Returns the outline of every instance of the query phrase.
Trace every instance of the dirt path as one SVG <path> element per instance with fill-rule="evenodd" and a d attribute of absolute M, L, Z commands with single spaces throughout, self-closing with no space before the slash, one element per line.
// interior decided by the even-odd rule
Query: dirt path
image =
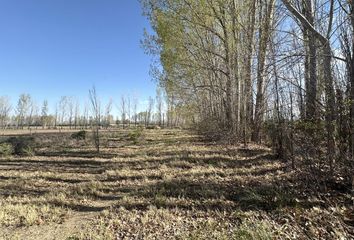
<path fill-rule="evenodd" d="M 104 209 L 110 209 L 110 207 L 114 206 L 115 202 L 114 200 L 108 200 L 104 201 L 100 200 L 96 200 L 90 204 L 92 209 L 103 209 L 100 211 L 89 211 L 85 212 L 81 211 L 72 211 L 64 218 L 63 222 L 59 224 L 55 223 L 36 225 L 25 227 L 18 227 L 0 228 L 0 232 L 1 232 L 3 236 L 0 236 L 0 239 L 4 239 L 9 240 L 15 239 L 38 240 L 38 239 L 45 240 L 65 240 L 72 236 L 79 235 L 90 223 L 94 219 L 98 217 Z"/>
<path fill-rule="evenodd" d="M 80 213 L 76 212 L 71 214 L 67 218 L 63 223 L 59 224 L 52 223 L 43 225 L 38 225 L 20 228 L 16 228 L 2 229 L 4 235 L 2 239 L 17 239 L 36 240 L 40 239 L 47 240 L 63 240 L 81 231 L 85 223 L 86 223 L 98 215 L 97 212 Z"/>

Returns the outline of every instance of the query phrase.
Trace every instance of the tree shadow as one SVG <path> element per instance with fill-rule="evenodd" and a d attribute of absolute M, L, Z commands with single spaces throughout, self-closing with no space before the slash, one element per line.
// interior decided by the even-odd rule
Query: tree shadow
<path fill-rule="evenodd" d="M 54 201 L 50 201 L 47 203 L 53 206 L 65 208 L 79 212 L 100 212 L 108 208 L 109 207 L 101 207 L 86 205 L 82 204 L 78 204 L 70 203 L 71 204 Z"/>
<path fill-rule="evenodd" d="M 41 171 L 58 173 L 82 173 L 101 174 L 105 172 L 106 167 L 104 167 L 105 164 L 109 166 L 110 162 L 105 163 L 100 161 L 90 160 L 76 160 L 78 159 L 72 160 L 46 160 L 24 159 L 16 159 L 14 160 L 0 160 L 0 170 L 5 170 L 9 171 L 11 170 L 15 171 L 32 172 L 41 172 Z"/>
<path fill-rule="evenodd" d="M 45 180 L 50 182 L 59 183 L 76 184 L 89 182 L 89 180 L 77 179 L 67 179 L 56 177 L 41 177 Z"/>
<path fill-rule="evenodd" d="M 86 158 L 90 159 L 97 158 L 110 159 L 114 158 L 118 156 L 118 154 L 114 153 L 108 153 L 102 152 L 98 153 L 94 151 L 72 151 L 63 150 L 59 151 L 49 151 L 41 152 L 37 153 L 38 156 L 47 157 L 69 157 Z"/>
<path fill-rule="evenodd" d="M 308 209 L 317 206 L 321 206 L 324 204 L 320 201 L 311 202 L 305 201 L 298 201 L 293 192 L 287 191 L 278 187 L 280 183 L 262 184 L 254 186 L 241 186 L 236 183 L 223 184 L 210 181 L 200 183 L 184 179 L 179 181 L 175 179 L 168 181 L 162 181 L 155 184 L 134 189 L 130 189 L 128 193 L 131 197 L 138 199 L 145 199 L 145 201 L 131 202 L 115 205 L 115 207 L 123 207 L 130 210 L 135 209 L 141 210 L 146 209 L 151 205 L 161 208 L 179 208 L 187 210 L 191 210 L 196 209 L 204 211 L 234 211 L 238 209 L 245 211 L 257 210 L 272 211 L 279 209 L 290 207 L 299 207 Z M 178 200 L 183 199 L 183 201 Z"/>
<path fill-rule="evenodd" d="M 24 186 L 20 185 L 12 186 L 5 185 L 7 186 L 4 188 L 0 188 L 0 196 L 5 197 L 10 197 L 17 196 L 15 197 L 26 196 L 40 196 L 44 195 L 50 191 L 48 190 L 43 188 L 41 189 L 37 189 L 31 188 Z"/>
<path fill-rule="evenodd" d="M 276 178 L 260 180 L 263 176 L 271 176 L 284 169 L 283 165 L 268 165 L 277 162 L 276 156 L 266 149 L 228 148 L 211 148 L 203 150 L 191 150 L 165 151 L 147 152 L 147 159 L 139 160 L 128 160 L 139 156 L 138 152 L 126 153 L 103 152 L 98 154 L 91 151 L 53 151 L 39 152 L 39 157 L 54 157 L 58 159 L 50 160 L 20 158 L 9 160 L 4 159 L 0 160 L 0 170 L 5 171 L 12 170 L 35 173 L 33 179 L 42 179 L 50 183 L 46 186 L 40 186 L 36 189 L 30 189 L 23 186 L 10 189 L 3 189 L 9 185 L 0 186 L 0 195 L 5 196 L 17 196 L 28 195 L 37 196 L 55 192 L 62 183 L 67 184 L 60 190 L 74 191 L 92 180 L 101 183 L 96 189 L 89 189 L 82 192 L 78 191 L 81 196 L 73 196 L 78 198 L 83 197 L 99 201 L 113 201 L 113 207 L 123 207 L 127 209 L 146 209 L 152 205 L 161 208 L 179 208 L 189 210 L 197 209 L 204 211 L 233 211 L 240 209 L 245 211 L 256 210 L 273 211 L 288 207 L 301 207 L 308 208 L 321 204 L 320 202 L 297 201 L 294 194 L 300 189 L 293 189 L 289 182 L 297 182 L 295 177 L 286 181 Z M 97 212 L 109 207 L 99 207 L 81 203 L 80 204 L 63 202 L 59 200 L 46 203 L 82 212 Z M 120 168 L 145 172 L 141 174 L 131 175 L 119 175 Z M 173 178 L 166 178 L 158 172 L 162 165 L 172 174 Z M 69 173 L 73 176 L 41 176 L 40 172 L 48 172 L 64 174 Z M 7 181 L 17 181 L 16 177 L 0 176 L 0 180 Z M 74 174 L 91 174 L 89 177 L 94 179 L 81 179 Z M 179 141 L 191 141 L 191 138 L 181 138 L 177 141 L 171 140 L 169 144 L 174 145 Z M 201 169 L 200 171 L 186 171 L 174 178 L 176 172 L 183 170 L 192 170 Z M 208 146 L 207 144 L 195 139 L 194 145 Z M 165 143 L 163 139 L 153 140 L 150 144 Z M 132 201 L 121 201 L 123 196 L 131 197 Z M 105 174 L 109 170 L 117 171 L 117 175 Z M 225 168 L 233 170 L 226 174 L 222 172 Z M 133 183 L 148 180 L 142 185 Z M 151 173 L 148 170 L 157 170 L 157 173 Z M 61 159 L 65 158 L 81 158 L 79 159 Z M 213 173 L 213 168 L 218 170 Z M 216 144 L 210 143 L 214 147 Z M 166 144 L 160 147 L 164 148 Z"/>

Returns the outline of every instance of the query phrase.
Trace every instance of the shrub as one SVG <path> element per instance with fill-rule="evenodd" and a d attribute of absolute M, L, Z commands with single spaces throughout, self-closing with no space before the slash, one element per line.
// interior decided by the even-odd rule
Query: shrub
<path fill-rule="evenodd" d="M 138 128 L 132 132 L 131 131 L 128 135 L 129 140 L 133 141 L 135 144 L 138 143 L 139 139 L 141 139 L 143 135 L 143 128 L 139 128 L 141 127 Z"/>
<path fill-rule="evenodd" d="M 86 138 L 86 132 L 87 131 L 83 130 L 72 134 L 71 137 L 72 139 L 81 140 L 85 140 Z"/>
<path fill-rule="evenodd" d="M 11 144 L 7 143 L 0 143 L 0 156 L 8 156 L 13 154 L 14 150 Z"/>
<path fill-rule="evenodd" d="M 149 125 L 151 126 L 147 126 L 146 129 L 151 130 L 159 130 L 162 128 L 160 126 L 154 125 Z"/>
<path fill-rule="evenodd" d="M 206 118 L 201 121 L 195 124 L 194 128 L 197 129 L 198 132 L 203 135 L 208 139 L 212 141 L 216 141 L 224 139 L 228 137 L 229 137 L 230 133 L 227 127 L 222 124 L 218 119 L 214 118 Z"/>
<path fill-rule="evenodd" d="M 244 240 L 269 240 L 274 239 L 272 232 L 268 223 L 256 220 L 252 221 L 247 221 L 242 224 L 241 225 L 234 234 L 233 239 Z"/>
<path fill-rule="evenodd" d="M 33 156 L 35 153 L 35 141 L 34 137 L 26 137 L 23 136 L 19 137 L 11 137 L 5 142 L 11 145 L 13 149 L 13 153 L 17 155 L 26 156 Z"/>

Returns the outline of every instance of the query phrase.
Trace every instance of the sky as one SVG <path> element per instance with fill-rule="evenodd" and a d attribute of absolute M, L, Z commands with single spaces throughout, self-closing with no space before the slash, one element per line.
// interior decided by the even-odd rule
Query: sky
<path fill-rule="evenodd" d="M 52 109 L 61 96 L 72 96 L 78 99 L 81 103 L 88 98 L 88 91 L 94 84 L 100 97 L 104 103 L 111 97 L 118 104 L 121 95 L 137 96 L 140 102 L 144 104 L 150 95 L 154 97 L 156 85 L 149 75 L 151 57 L 145 55 L 140 43 L 143 37 L 144 28 L 151 32 L 148 21 L 142 14 L 141 7 L 138 0 L 0 0 L 0 96 L 9 96 L 12 103 L 16 104 L 18 97 L 22 93 L 29 93 L 39 105 L 44 99 L 48 100 Z"/>

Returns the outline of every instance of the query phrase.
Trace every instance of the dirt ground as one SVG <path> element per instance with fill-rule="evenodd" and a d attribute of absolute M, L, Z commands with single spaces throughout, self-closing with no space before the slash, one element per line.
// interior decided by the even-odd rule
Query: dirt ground
<path fill-rule="evenodd" d="M 90 140 L 71 140 L 69 132 L 42 132 L 32 133 L 36 140 L 37 148 L 35 156 L 22 157 L 16 156 L 0 157 L 0 239 L 354 239 L 353 220 L 353 197 L 350 191 L 336 187 L 323 194 L 315 194 L 310 185 L 302 180 L 307 177 L 287 169 L 286 165 L 276 158 L 268 148 L 252 145 L 246 147 L 223 145 L 206 141 L 198 135 L 183 130 L 120 130 L 102 132 L 101 152 L 96 154 Z"/>

